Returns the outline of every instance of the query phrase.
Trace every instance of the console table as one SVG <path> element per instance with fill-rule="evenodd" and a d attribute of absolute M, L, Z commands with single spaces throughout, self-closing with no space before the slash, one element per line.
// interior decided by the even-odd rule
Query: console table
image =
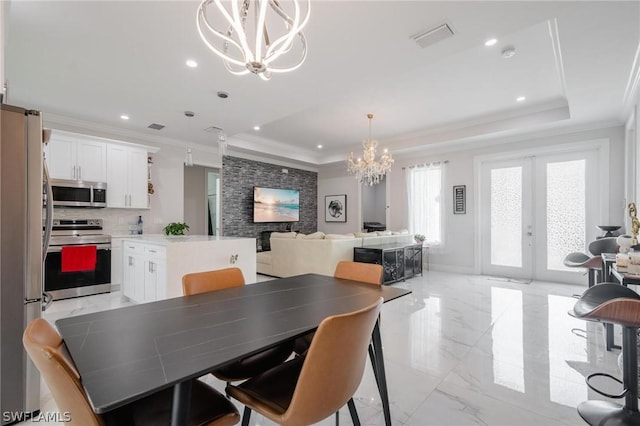
<path fill-rule="evenodd" d="M 422 244 L 416 244 L 398 243 L 396 244 L 370 245 L 365 245 L 361 247 L 354 247 L 354 261 L 359 262 L 380 264 L 384 267 L 383 284 L 388 284 L 412 277 L 422 273 Z"/>

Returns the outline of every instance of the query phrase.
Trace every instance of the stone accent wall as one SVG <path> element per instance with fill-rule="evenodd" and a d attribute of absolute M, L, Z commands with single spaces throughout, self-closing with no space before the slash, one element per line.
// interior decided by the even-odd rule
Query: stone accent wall
<path fill-rule="evenodd" d="M 307 234 L 317 231 L 317 173 L 308 171 L 230 156 L 223 156 L 221 189 L 222 195 L 222 235 L 229 236 L 259 238 L 262 231 L 285 231 L 288 225 L 295 231 Z M 289 223 L 253 223 L 253 190 L 254 186 L 289 189 L 297 189 L 300 193 L 300 221 Z M 287 169 L 289 173 L 283 173 L 282 169 Z"/>

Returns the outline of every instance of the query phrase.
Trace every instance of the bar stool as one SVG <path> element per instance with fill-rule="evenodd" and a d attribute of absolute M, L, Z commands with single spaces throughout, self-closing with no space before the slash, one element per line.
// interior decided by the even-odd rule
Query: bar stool
<path fill-rule="evenodd" d="M 638 410 L 638 382 L 637 335 L 640 324 L 640 295 L 628 288 L 618 284 L 608 283 L 602 283 L 586 290 L 569 313 L 576 318 L 620 324 L 623 328 L 622 352 L 623 356 L 623 381 L 604 373 L 595 373 L 587 376 L 586 382 L 590 389 L 610 398 L 625 398 L 625 405 L 621 405 L 606 401 L 589 400 L 579 404 L 577 410 L 581 417 L 590 425 L 640 425 L 640 414 Z M 623 391 L 618 395 L 609 395 L 593 387 L 590 383 L 590 379 L 597 376 L 609 377 L 623 385 Z"/>

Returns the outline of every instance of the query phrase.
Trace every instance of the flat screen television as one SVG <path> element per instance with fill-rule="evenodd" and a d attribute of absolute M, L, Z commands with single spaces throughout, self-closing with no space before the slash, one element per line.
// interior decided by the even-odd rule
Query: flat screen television
<path fill-rule="evenodd" d="M 281 189 L 261 187 L 254 187 L 253 208 L 253 220 L 258 223 L 265 222 L 299 222 L 299 191 L 294 189 Z"/>

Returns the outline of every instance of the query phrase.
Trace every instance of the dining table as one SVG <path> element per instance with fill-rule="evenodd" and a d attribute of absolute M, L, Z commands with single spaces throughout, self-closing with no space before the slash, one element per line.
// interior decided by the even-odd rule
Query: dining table
<path fill-rule="evenodd" d="M 305 274 L 216 291 L 146 303 L 59 319 L 55 323 L 80 376 L 81 382 L 94 412 L 105 413 L 167 388 L 173 387 L 171 425 L 186 425 L 192 381 L 217 368 L 304 335 L 316 329 L 325 318 L 354 311 L 366 307 L 381 297 L 387 302 L 412 293 L 408 289 L 389 286 L 380 286 L 315 274 Z M 391 425 L 391 419 L 380 328 L 377 321 L 372 334 L 372 350 L 370 354 L 379 390 L 386 425 Z"/>

